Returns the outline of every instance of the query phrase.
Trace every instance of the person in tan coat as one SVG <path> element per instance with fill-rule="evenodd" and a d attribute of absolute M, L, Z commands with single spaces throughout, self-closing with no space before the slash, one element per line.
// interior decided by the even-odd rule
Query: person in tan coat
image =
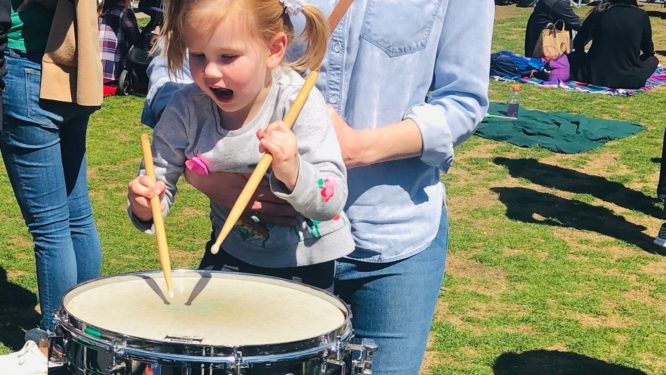
<path fill-rule="evenodd" d="M 79 283 L 99 276 L 101 265 L 101 247 L 89 199 L 86 172 L 86 133 L 89 117 L 102 103 L 101 62 L 99 56 L 97 14 L 97 3 L 90 0 L 25 0 L 19 5 L 13 4 L 11 11 L 12 25 L 8 32 L 6 89 L 3 101 L 5 112 L 4 128 L 0 134 L 0 149 L 10 182 L 27 227 L 33 238 L 40 306 L 42 315 L 39 327 L 27 332 L 25 346 L 20 351 L 0 357 L 0 374 L 47 374 L 47 361 L 43 351 L 46 340 L 55 327 L 55 315 L 65 291 Z"/>

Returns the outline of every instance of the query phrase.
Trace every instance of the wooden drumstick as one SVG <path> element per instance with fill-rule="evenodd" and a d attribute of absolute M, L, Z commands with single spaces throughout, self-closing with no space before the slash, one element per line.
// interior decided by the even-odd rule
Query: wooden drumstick
<path fill-rule="evenodd" d="M 161 267 L 164 275 L 168 293 L 170 297 L 172 293 L 172 283 L 170 259 L 161 207 L 160 197 L 154 194 L 150 201 L 153 216 L 153 220 L 158 248 Z M 150 143 L 148 134 L 141 134 L 141 144 L 146 174 L 149 177 L 156 183 L 156 180 Z"/>
<path fill-rule="evenodd" d="M 220 232 L 216 240 L 211 249 L 211 254 L 217 254 L 222 243 L 238 220 L 246 207 L 272 162 L 272 157 L 269 153 L 264 153 L 230 211 Z M 282 120 L 288 128 L 292 127 L 306 100 L 315 84 L 319 74 L 319 70 L 313 70 L 306 78 L 304 83 L 288 112 Z"/>

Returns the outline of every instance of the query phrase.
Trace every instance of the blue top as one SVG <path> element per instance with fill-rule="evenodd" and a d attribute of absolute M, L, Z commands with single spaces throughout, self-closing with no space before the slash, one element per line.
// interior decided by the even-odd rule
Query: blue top
<path fill-rule="evenodd" d="M 416 122 L 422 134 L 423 152 L 420 157 L 381 163 L 348 170 L 349 195 L 346 208 L 357 248 L 349 257 L 368 262 L 390 262 L 406 258 L 426 248 L 436 236 L 446 192 L 439 179 L 439 171 L 446 172 L 453 162 L 454 147 L 469 137 L 486 112 L 488 104 L 489 65 L 494 11 L 494 3 L 490 0 L 355 0 L 329 40 L 327 59 L 322 66 L 318 87 L 327 101 L 353 128 L 372 129 L 410 118 Z M 337 0 L 310 0 L 328 15 Z"/>
<path fill-rule="evenodd" d="M 189 68 L 189 61 L 186 56 L 183 66 L 183 70 L 179 74 L 169 75 L 165 56 L 158 50 L 151 59 L 147 69 L 147 75 L 149 78 L 149 86 L 141 116 L 141 122 L 151 128 L 155 127 L 164 109 L 175 92 L 193 82 Z"/>
<path fill-rule="evenodd" d="M 406 258 L 426 248 L 436 236 L 446 192 L 439 179 L 439 171 L 446 172 L 453 162 L 454 147 L 469 137 L 486 112 L 488 105 L 489 68 L 494 11 L 494 1 L 487 0 L 355 0 L 330 38 L 326 61 L 322 64 L 318 87 L 328 103 L 334 107 L 352 127 L 367 129 L 377 128 L 409 118 L 418 124 L 423 140 L 423 152 L 420 157 L 380 163 L 348 170 L 349 194 L 345 210 L 352 224 L 353 235 L 357 248 L 349 257 L 366 262 L 390 262 Z M 338 0 L 309 0 L 328 16 Z M 303 17 L 293 19 L 296 30 L 303 30 Z M 151 83 L 154 77 L 166 77 L 166 71 L 151 73 Z M 293 45 L 289 55 L 297 55 L 302 46 Z M 160 108 L 156 100 L 147 101 L 146 106 Z"/>

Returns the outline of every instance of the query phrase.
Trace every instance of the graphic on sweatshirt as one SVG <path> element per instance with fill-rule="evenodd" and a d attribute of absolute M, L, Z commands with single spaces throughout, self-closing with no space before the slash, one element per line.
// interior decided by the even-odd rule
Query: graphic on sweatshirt
<path fill-rule="evenodd" d="M 184 162 L 188 170 L 192 171 L 200 175 L 207 176 L 209 173 L 208 167 L 206 161 L 202 157 L 196 156 Z"/>
<path fill-rule="evenodd" d="M 334 196 L 336 184 L 335 180 L 331 179 L 327 178 L 319 178 L 317 182 L 318 186 L 320 190 L 320 194 L 325 202 L 327 202 Z"/>

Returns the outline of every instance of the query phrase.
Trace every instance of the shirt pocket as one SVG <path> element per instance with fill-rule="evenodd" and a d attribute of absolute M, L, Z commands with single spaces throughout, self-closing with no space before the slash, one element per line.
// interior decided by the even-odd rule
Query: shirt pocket
<path fill-rule="evenodd" d="M 443 0 L 436 1 L 430 0 L 368 0 L 361 33 L 362 38 L 379 48 L 390 57 L 393 57 L 410 54 L 425 48 L 427 44 Z"/>

